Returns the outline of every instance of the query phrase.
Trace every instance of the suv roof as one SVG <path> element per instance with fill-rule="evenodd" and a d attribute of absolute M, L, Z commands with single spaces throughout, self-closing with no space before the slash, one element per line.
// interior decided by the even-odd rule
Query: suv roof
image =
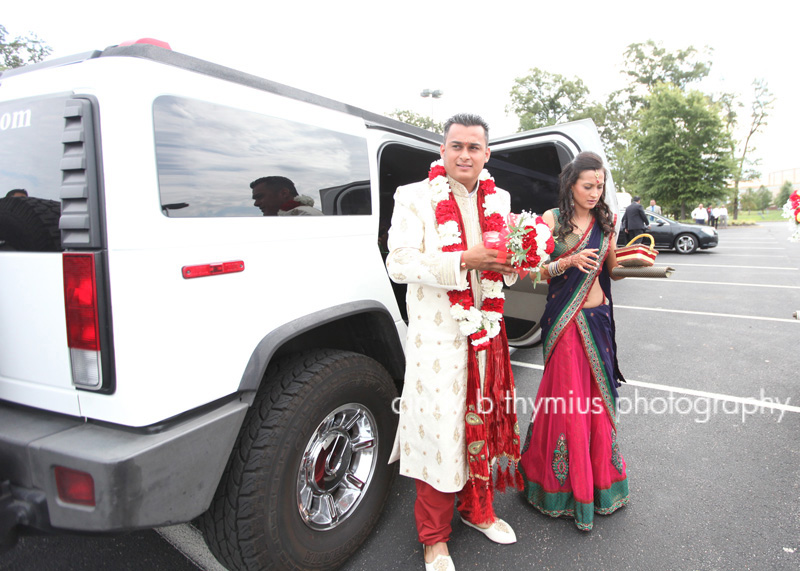
<path fill-rule="evenodd" d="M 47 68 L 76 64 L 92 59 L 108 57 L 132 57 L 145 59 L 172 66 L 316 105 L 363 118 L 369 128 L 380 128 L 404 134 L 428 142 L 440 142 L 442 138 L 439 134 L 372 112 L 322 96 L 218 64 L 150 44 L 138 43 L 124 46 L 111 46 L 102 50 L 95 50 L 36 63 L 0 72 L 0 81 L 9 78 Z"/>

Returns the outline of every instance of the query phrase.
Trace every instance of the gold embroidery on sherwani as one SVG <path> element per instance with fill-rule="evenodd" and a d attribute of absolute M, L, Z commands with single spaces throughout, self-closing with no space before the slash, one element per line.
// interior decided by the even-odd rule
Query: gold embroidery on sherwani
<path fill-rule="evenodd" d="M 420 425 L 419 428 L 419 432 L 420 438 L 424 438 L 425 434 L 424 428 L 423 425 Z"/>
<path fill-rule="evenodd" d="M 422 344 L 422 341 L 420 333 L 419 335 L 418 333 L 415 339 L 415 344 L 417 348 L 420 348 Z"/>
<path fill-rule="evenodd" d="M 459 473 L 456 473 L 454 479 L 456 487 L 457 486 L 461 486 L 461 478 Z"/>
<path fill-rule="evenodd" d="M 474 455 L 478 455 L 481 451 L 485 445 L 485 441 L 481 440 L 475 441 L 470 443 L 467 448 L 470 454 Z"/>
<path fill-rule="evenodd" d="M 439 359 L 436 359 L 434 362 L 432 367 L 435 373 L 436 372 L 438 374 L 440 372 L 441 368 Z"/>
<path fill-rule="evenodd" d="M 461 346 L 464 339 L 464 337 L 459 335 L 455 338 L 453 342 L 453 346 L 458 350 Z"/>
<path fill-rule="evenodd" d="M 438 421 L 440 420 L 442 416 L 441 414 L 439 405 L 437 404 L 435 408 L 435 412 L 433 414 L 434 418 Z"/>
<path fill-rule="evenodd" d="M 458 442 L 460 438 L 460 434 L 459 427 L 456 427 L 456 429 L 454 431 L 453 437 L 454 441 Z"/>
<path fill-rule="evenodd" d="M 437 312 L 434 319 L 434 323 L 438 326 L 442 325 L 443 319 L 441 311 L 437 311 Z"/>
<path fill-rule="evenodd" d="M 420 285 L 417 290 L 417 297 L 420 301 L 424 298 L 424 294 L 423 289 Z"/>
<path fill-rule="evenodd" d="M 457 381 L 453 381 L 453 394 L 456 395 L 457 395 L 459 390 L 461 390 L 461 383 L 460 383 Z"/>
<path fill-rule="evenodd" d="M 410 455 L 411 450 L 410 446 L 408 442 L 406 442 L 404 446 L 404 451 L 407 456 Z"/>
<path fill-rule="evenodd" d="M 418 379 L 416 385 L 416 389 L 420 395 L 422 393 L 424 389 L 423 385 L 420 379 Z"/>
<path fill-rule="evenodd" d="M 422 474 L 424 479 L 427 480 L 428 478 L 428 472 L 427 467 L 423 467 L 423 469 Z"/>
<path fill-rule="evenodd" d="M 437 463 L 441 465 L 442 463 L 442 456 L 440 451 L 437 451 L 436 457 Z"/>

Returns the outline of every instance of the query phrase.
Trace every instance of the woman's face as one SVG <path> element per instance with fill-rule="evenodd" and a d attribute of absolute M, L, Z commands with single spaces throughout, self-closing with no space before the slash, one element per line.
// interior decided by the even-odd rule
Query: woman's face
<path fill-rule="evenodd" d="M 578 180 L 573 184 L 572 189 L 573 200 L 576 208 L 587 210 L 591 210 L 602 199 L 604 187 L 604 182 L 605 175 L 603 170 L 585 170 L 580 173 Z"/>

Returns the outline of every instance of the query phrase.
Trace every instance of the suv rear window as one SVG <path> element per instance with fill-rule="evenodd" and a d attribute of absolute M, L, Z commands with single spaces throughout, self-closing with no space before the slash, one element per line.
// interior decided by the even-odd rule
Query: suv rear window
<path fill-rule="evenodd" d="M 305 206 L 311 198 L 314 204 L 307 209 L 316 214 L 335 215 L 371 214 L 368 149 L 364 138 L 292 121 L 192 99 L 164 95 L 154 101 L 154 117 L 156 154 L 162 212 L 168 217 L 256 217 L 268 215 L 255 205 L 250 184 L 265 177 L 279 177 L 290 180 Z"/>
<path fill-rule="evenodd" d="M 65 124 L 64 112 L 67 96 L 23 99 L 0 103 L 0 187 L 0 199 L 13 189 L 25 189 L 29 197 L 58 200 L 62 178 L 60 164 L 64 151 L 62 140 Z"/>

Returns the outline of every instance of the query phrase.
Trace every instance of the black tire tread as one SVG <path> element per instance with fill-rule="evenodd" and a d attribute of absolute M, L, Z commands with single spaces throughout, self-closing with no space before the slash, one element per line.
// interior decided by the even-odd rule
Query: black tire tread
<path fill-rule="evenodd" d="M 264 554 L 258 552 L 257 544 L 266 530 L 255 530 L 252 518 L 257 510 L 265 504 L 265 498 L 256 489 L 256 469 L 249 467 L 251 456 L 266 454 L 268 450 L 276 448 L 293 420 L 293 409 L 314 387 L 313 378 L 331 367 L 345 366 L 354 359 L 366 359 L 361 355 L 341 351 L 321 349 L 298 354 L 271 364 L 267 374 L 270 382 L 260 390 L 247 415 L 217 492 L 210 508 L 198 521 L 211 551 L 220 562 L 231 570 L 252 570 L 268 568 L 285 569 L 301 569 L 277 553 L 267 554 L 274 559 L 273 565 L 264 566 Z M 373 518 L 375 523 L 388 497 L 387 493 Z M 387 393 L 386 398 L 391 399 L 393 395 Z"/>

